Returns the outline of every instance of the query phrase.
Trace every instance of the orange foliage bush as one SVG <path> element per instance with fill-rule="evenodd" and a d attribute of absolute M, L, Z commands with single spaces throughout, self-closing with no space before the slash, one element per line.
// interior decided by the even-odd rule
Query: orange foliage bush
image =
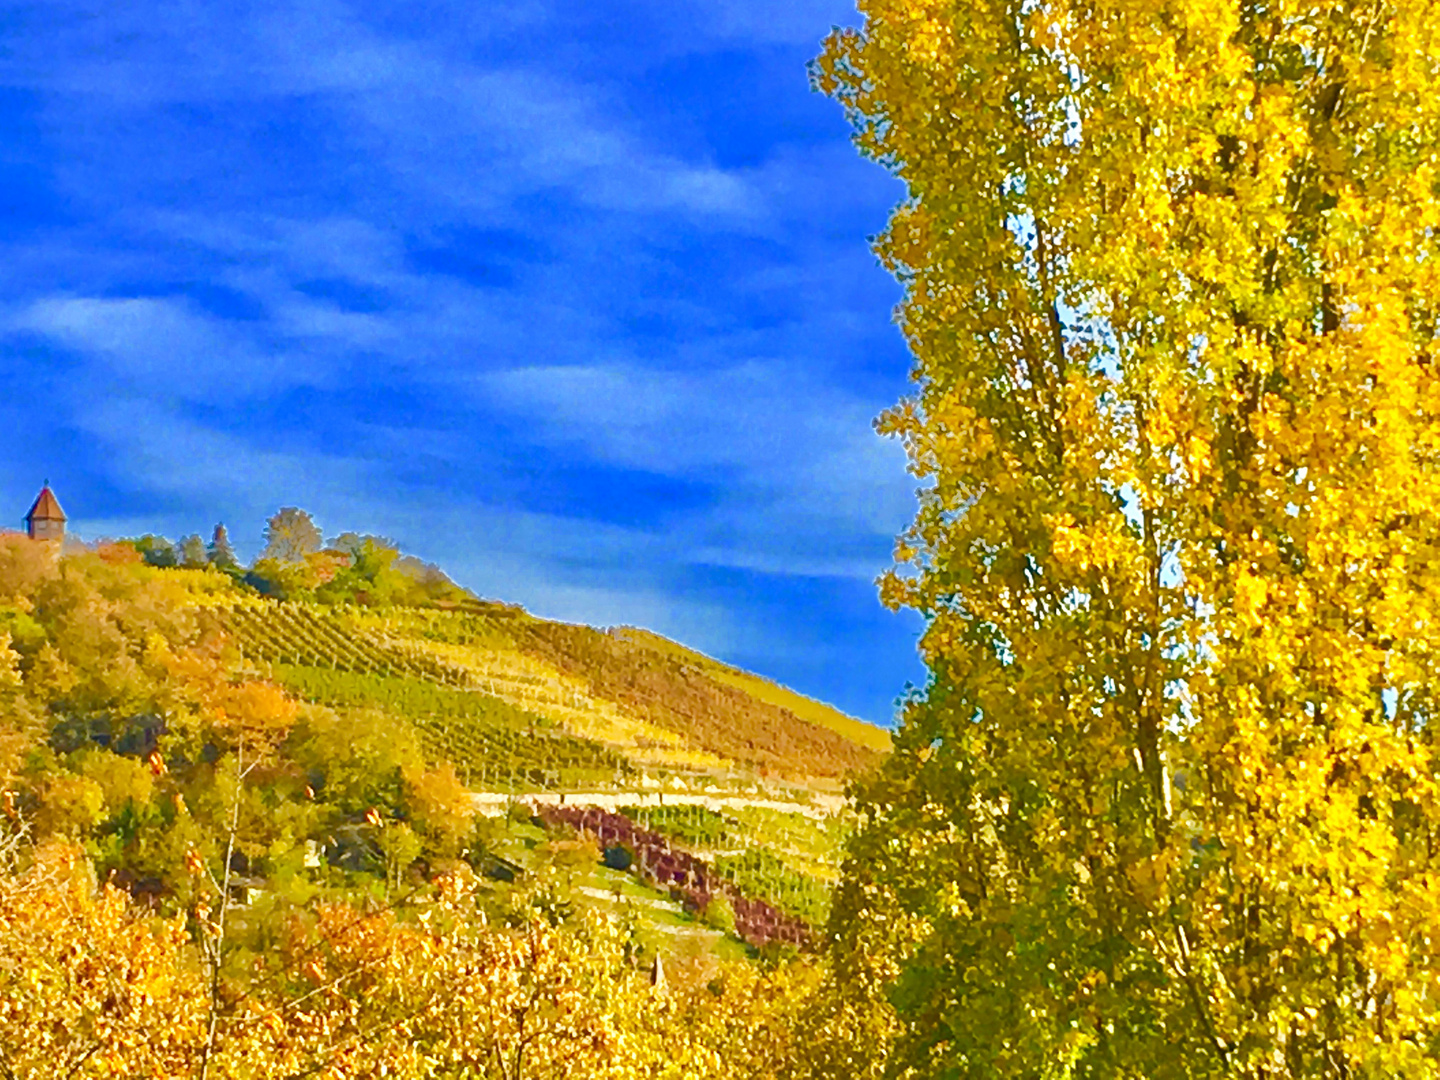
<path fill-rule="evenodd" d="M 477 916 L 470 878 L 450 876 L 410 918 L 334 904 L 290 916 L 271 961 L 223 971 L 214 987 L 206 981 L 185 920 L 142 916 L 117 889 L 96 886 L 77 850 L 53 845 L 40 850 L 26 871 L 0 876 L 0 1072 L 9 1077 L 273 1077 L 444 1076 L 640 1078 L 769 1077 L 795 1052 L 790 1027 L 807 981 L 791 972 L 767 975 L 739 966 L 707 987 L 686 984 L 658 990 L 625 959 L 624 934 L 618 925 L 596 915 L 564 928 L 536 919 L 513 928 L 489 927 Z M 211 914 L 201 906 L 191 915 L 202 924 Z"/>

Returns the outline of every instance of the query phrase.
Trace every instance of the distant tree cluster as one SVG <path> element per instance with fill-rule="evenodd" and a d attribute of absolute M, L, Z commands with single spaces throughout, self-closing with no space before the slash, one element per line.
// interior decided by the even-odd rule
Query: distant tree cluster
<path fill-rule="evenodd" d="M 267 521 L 262 550 L 249 567 L 241 565 L 224 524 L 216 524 L 208 544 L 196 533 L 176 541 L 151 533 L 130 542 L 146 563 L 159 568 L 213 569 L 236 578 L 263 595 L 277 599 L 381 607 L 396 605 L 423 606 L 439 603 L 459 603 L 473 596 L 454 582 L 436 565 L 402 553 L 397 542 L 378 536 L 345 531 L 327 542 L 311 514 L 294 506 L 282 508 Z"/>
<path fill-rule="evenodd" d="M 455 860 L 476 847 L 467 797 L 452 768 L 426 754 L 412 725 L 372 710 L 342 721 L 329 709 L 297 703 L 274 684 L 231 677 L 223 639 L 192 609 L 187 581 L 148 569 L 130 546 L 118 544 L 71 557 L 58 567 L 24 539 L 0 538 L 0 784 L 38 835 L 80 843 L 102 875 L 115 873 L 153 895 L 183 902 L 193 890 L 184 864 L 188 852 L 284 881 L 306 840 L 327 847 L 334 865 L 359 873 L 378 872 L 387 858 L 378 830 L 366 824 L 371 813 L 415 839 L 412 860 Z"/>
<path fill-rule="evenodd" d="M 217 524 L 208 545 L 199 534 L 192 534 L 175 543 L 157 534 L 147 534 L 132 542 L 147 564 L 158 567 L 177 567 L 196 569 L 212 566 L 223 571 L 234 571 L 239 565 L 224 524 Z"/>

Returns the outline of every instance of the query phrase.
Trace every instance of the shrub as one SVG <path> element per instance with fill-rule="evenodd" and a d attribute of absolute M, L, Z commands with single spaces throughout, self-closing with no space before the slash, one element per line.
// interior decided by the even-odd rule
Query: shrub
<path fill-rule="evenodd" d="M 605 866 L 611 869 L 626 872 L 630 870 L 635 861 L 633 852 L 623 844 L 613 844 L 605 848 L 603 855 L 603 861 Z"/>
<path fill-rule="evenodd" d="M 700 914 L 701 923 L 711 928 L 732 936 L 736 934 L 736 922 L 734 909 L 728 898 L 722 893 L 717 892 L 709 897 Z"/>

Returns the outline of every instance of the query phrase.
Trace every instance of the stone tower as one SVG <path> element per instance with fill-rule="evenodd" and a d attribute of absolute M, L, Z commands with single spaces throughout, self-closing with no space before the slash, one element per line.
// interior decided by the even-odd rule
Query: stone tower
<path fill-rule="evenodd" d="M 50 488 L 47 481 L 24 519 L 28 535 L 31 539 L 49 541 L 63 541 L 67 518 Z"/>

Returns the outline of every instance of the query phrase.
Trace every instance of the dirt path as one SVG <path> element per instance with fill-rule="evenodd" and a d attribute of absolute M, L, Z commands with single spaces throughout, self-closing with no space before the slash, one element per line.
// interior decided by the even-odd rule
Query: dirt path
<path fill-rule="evenodd" d="M 698 805 L 714 811 L 737 808 L 756 808 L 799 814 L 820 821 L 840 811 L 846 805 L 843 796 L 815 794 L 809 803 L 802 803 L 735 796 L 672 792 L 668 793 L 649 790 L 626 792 L 563 793 L 542 792 L 520 795 L 492 792 L 471 792 L 473 803 L 480 813 L 490 816 L 501 816 L 512 801 L 551 805 L 595 807 L 613 811 L 625 806 L 650 807 Z"/>

